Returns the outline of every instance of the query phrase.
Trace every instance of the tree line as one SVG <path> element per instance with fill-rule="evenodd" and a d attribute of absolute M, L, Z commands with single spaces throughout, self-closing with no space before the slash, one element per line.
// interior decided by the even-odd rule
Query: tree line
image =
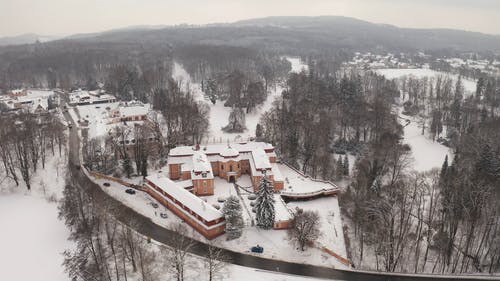
<path fill-rule="evenodd" d="M 3 174 L 8 178 L 15 182 L 17 187 L 22 181 L 30 191 L 32 178 L 39 168 L 45 169 L 48 154 L 54 155 L 57 153 L 61 155 L 65 146 L 65 127 L 54 113 L 51 112 L 39 115 L 25 112 L 13 114 L 4 114 L 0 115 L 0 157 L 2 161 Z"/>
<path fill-rule="evenodd" d="M 275 145 L 283 160 L 313 176 L 325 179 L 334 179 L 336 163 L 333 152 L 343 154 L 347 152 L 358 153 L 366 144 L 381 139 L 386 133 L 398 137 L 402 131 L 397 121 L 396 115 L 391 112 L 391 106 L 399 93 L 396 84 L 370 72 L 360 73 L 338 73 L 333 74 L 317 71 L 314 64 L 308 73 L 304 72 L 290 75 L 285 85 L 285 89 L 280 98 L 275 101 L 272 109 L 263 115 L 256 129 L 258 139 L 264 140 Z"/>

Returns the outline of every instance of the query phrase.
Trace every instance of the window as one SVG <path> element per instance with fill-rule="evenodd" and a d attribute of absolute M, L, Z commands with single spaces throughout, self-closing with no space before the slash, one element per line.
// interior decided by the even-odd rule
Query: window
<path fill-rule="evenodd" d="M 205 178 L 207 177 L 207 173 L 203 172 L 205 173 L 202 173 L 202 177 Z"/>
<path fill-rule="evenodd" d="M 233 170 L 233 166 L 231 165 L 229 165 L 230 171 L 231 173 Z"/>
<path fill-rule="evenodd" d="M 221 164 L 221 170 L 224 170 L 224 166 L 225 165 Z"/>
<path fill-rule="evenodd" d="M 207 182 L 205 181 L 203 181 L 203 186 L 206 187 L 207 186 Z"/>

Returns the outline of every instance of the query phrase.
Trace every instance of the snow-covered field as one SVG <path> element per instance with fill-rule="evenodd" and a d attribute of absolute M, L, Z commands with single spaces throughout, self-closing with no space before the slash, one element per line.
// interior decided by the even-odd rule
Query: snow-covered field
<path fill-rule="evenodd" d="M 224 102 L 219 100 L 214 105 L 204 97 L 204 94 L 199 83 L 195 83 L 187 71 L 179 63 L 174 63 L 172 76 L 181 86 L 182 90 L 190 90 L 198 101 L 205 102 L 210 108 L 210 129 L 208 138 L 205 141 L 210 143 L 219 142 L 246 140 L 255 136 L 255 128 L 262 114 L 271 108 L 273 101 L 280 96 L 283 90 L 282 86 L 277 85 L 269 90 L 266 101 L 261 105 L 250 113 L 246 115 L 246 124 L 247 130 L 242 133 L 226 133 L 221 130 L 221 128 L 227 125 L 231 109 L 230 107 L 224 107 Z M 291 62 L 292 66 L 291 72 L 300 72 L 302 69 L 307 70 L 308 66 L 302 63 L 299 58 L 285 57 Z"/>
<path fill-rule="evenodd" d="M 62 266 L 63 259 L 62 252 L 72 247 L 72 243 L 68 241 L 69 231 L 62 221 L 58 219 L 57 203 L 48 203 L 44 198 L 28 194 L 18 193 L 0 196 L 0 269 L 1 267 L 0 280 L 22 281 L 26 280 L 49 281 L 65 281 L 69 280 Z"/>
<path fill-rule="evenodd" d="M 45 169 L 39 168 L 32 181 L 32 189 L 29 193 L 23 183 L 17 188 L 14 183 L 8 181 L 2 182 L 0 189 L 0 279 L 16 281 L 32 280 L 47 281 L 64 281 L 68 280 L 62 265 L 63 259 L 62 252 L 73 247 L 72 242 L 68 241 L 69 231 L 62 221 L 58 219 L 57 203 L 52 200 L 60 199 L 64 185 L 64 177 L 66 162 L 66 155 L 61 156 L 49 157 Z"/>
<path fill-rule="evenodd" d="M 384 76 L 388 79 L 393 79 L 400 78 L 406 76 L 412 76 L 418 78 L 422 78 L 426 77 L 431 78 L 435 78 L 440 75 L 444 76 L 448 76 L 453 79 L 454 83 L 458 79 L 458 75 L 449 73 L 436 71 L 431 69 L 421 68 L 416 68 L 414 69 L 377 69 L 376 72 Z M 476 81 L 475 81 L 462 77 L 462 82 L 466 93 L 471 94 L 476 91 Z"/>
<path fill-rule="evenodd" d="M 429 137 L 421 134 L 421 127 L 419 127 L 416 119 L 412 117 L 400 114 L 400 121 L 404 128 L 404 142 L 410 145 L 412 149 L 412 155 L 414 159 L 413 168 L 417 171 L 421 172 L 430 170 L 434 168 L 440 168 L 447 154 L 450 159 L 452 158 L 452 153 L 449 148 L 433 140 Z M 410 120 L 410 124 L 406 125 L 406 120 Z"/>

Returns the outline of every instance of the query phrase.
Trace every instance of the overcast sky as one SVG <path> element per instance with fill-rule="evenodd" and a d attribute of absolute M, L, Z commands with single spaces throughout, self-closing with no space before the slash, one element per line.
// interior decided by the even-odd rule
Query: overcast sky
<path fill-rule="evenodd" d="M 184 23 L 197 24 L 220 22 L 230 22 L 242 19 L 270 16 L 302 16 L 339 15 L 353 17 L 377 23 L 385 23 L 403 27 L 432 28 L 447 28 L 462 29 L 487 33 L 500 34 L 500 0 L 0 0 L 0 36 L 11 36 L 26 33 L 35 33 L 43 35 L 63 35 L 101 31 L 135 25 L 171 25 Z"/>

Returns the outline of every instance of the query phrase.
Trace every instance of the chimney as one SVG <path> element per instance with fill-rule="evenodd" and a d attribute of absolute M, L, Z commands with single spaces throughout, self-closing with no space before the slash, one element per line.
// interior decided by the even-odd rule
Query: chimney
<path fill-rule="evenodd" d="M 200 145 L 198 144 L 195 145 L 195 150 L 198 151 L 200 150 Z"/>

